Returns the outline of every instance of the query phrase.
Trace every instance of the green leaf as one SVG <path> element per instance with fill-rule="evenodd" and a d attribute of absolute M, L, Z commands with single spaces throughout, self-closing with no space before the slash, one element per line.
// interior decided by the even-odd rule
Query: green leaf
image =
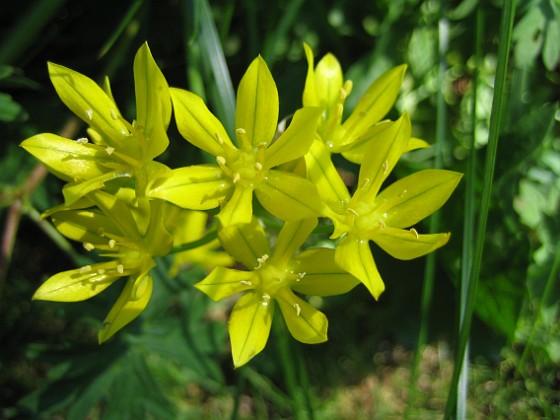
<path fill-rule="evenodd" d="M 195 285 L 195 287 L 215 301 L 218 301 L 224 298 L 229 297 L 241 292 L 255 288 L 251 281 L 255 275 L 252 271 L 244 271 L 220 267 L 216 267 L 207 277 Z"/>
<path fill-rule="evenodd" d="M 558 41 L 560 38 L 560 15 L 548 20 L 545 34 L 543 52 L 543 60 L 546 68 L 551 71 L 555 69 L 560 60 L 560 44 Z"/>
<path fill-rule="evenodd" d="M 238 89 L 236 109 L 236 120 L 235 124 L 236 130 L 243 129 L 246 134 L 247 144 L 238 144 L 239 147 L 255 147 L 261 144 L 269 145 L 274 137 L 278 121 L 279 106 L 278 93 L 274 80 L 264 60 L 259 55 L 250 65 L 240 82 Z M 239 136 L 241 140 L 245 136 Z"/>
<path fill-rule="evenodd" d="M 224 175 L 221 169 L 216 165 L 196 165 L 194 166 L 184 167 L 172 170 L 172 175 L 147 192 L 148 197 L 159 198 L 170 202 L 180 207 L 195 210 L 205 210 L 217 207 L 229 196 L 233 193 L 233 187 L 230 181 Z"/>
<path fill-rule="evenodd" d="M 299 341 L 308 344 L 315 344 L 327 341 L 328 320 L 324 314 L 305 301 L 294 294 L 288 287 L 279 290 L 275 298 L 279 305 L 289 330 L 293 337 Z"/>
<path fill-rule="evenodd" d="M 291 286 L 293 290 L 304 295 L 325 296 L 332 296 L 346 293 L 354 288 L 360 281 L 340 267 L 335 262 L 335 250 L 324 248 L 312 248 L 304 251 L 295 257 L 290 266 L 290 270 L 299 273 L 305 273 L 302 279 Z"/>
<path fill-rule="evenodd" d="M 26 113 L 20 104 L 13 100 L 11 95 L 0 92 L 0 121 L 9 122 L 18 121 L 24 119 L 27 114 Z"/>
<path fill-rule="evenodd" d="M 274 216 L 287 221 L 294 221 L 306 218 L 315 217 L 321 213 L 321 202 L 315 186 L 308 180 L 284 171 L 270 170 L 267 176 L 263 182 L 259 184 L 255 191 L 257 197 L 262 206 Z"/>
<path fill-rule="evenodd" d="M 217 156 L 223 153 L 223 143 L 234 147 L 223 126 L 217 118 L 212 114 L 199 96 L 185 90 L 174 88 L 170 88 L 170 92 L 173 104 L 175 118 L 180 134 L 189 142 L 195 146 L 215 156 Z"/>
<path fill-rule="evenodd" d="M 269 336 L 274 310 L 273 302 L 263 298 L 258 292 L 248 292 L 240 298 L 234 307 L 229 320 L 229 330 L 232 352 L 234 366 L 237 368 L 245 364 L 264 349 Z"/>

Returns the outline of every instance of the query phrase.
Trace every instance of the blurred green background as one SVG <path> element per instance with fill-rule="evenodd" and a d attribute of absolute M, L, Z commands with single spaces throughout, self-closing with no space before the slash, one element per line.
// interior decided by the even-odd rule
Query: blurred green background
<path fill-rule="evenodd" d="M 191 287 L 205 275 L 196 266 L 171 279 L 165 273 L 171 262 L 163 259 L 154 274 L 157 287 L 145 313 L 110 342 L 98 347 L 96 331 L 119 290 L 112 290 L 85 302 L 66 304 L 30 301 L 34 290 L 50 275 L 75 267 L 84 257 L 78 245 L 57 241 L 40 212 L 61 202 L 61 181 L 36 171 L 34 159 L 17 146 L 23 139 L 41 132 L 65 133 L 77 139 L 82 129 L 56 95 L 48 79 L 47 60 L 64 65 L 98 80 L 110 74 L 114 97 L 129 120 L 135 113 L 132 57 L 145 40 L 171 86 L 191 89 L 206 98 L 211 108 L 222 113 L 224 74 L 215 73 L 223 52 L 234 88 L 256 54 L 264 56 L 279 87 L 281 119 L 299 107 L 307 67 L 302 45 L 306 41 L 318 57 L 333 52 L 354 84 L 348 110 L 377 75 L 393 66 L 407 62 L 408 70 L 392 119 L 407 109 L 411 114 L 414 135 L 438 146 L 403 157 L 393 177 L 436 165 L 461 172 L 473 170 L 475 198 L 480 193 L 493 92 L 502 1 L 375 0 L 363 1 L 280 0 L 275 2 L 171 0 L 35 0 L 3 0 L 0 8 L 0 213 L 3 232 L 0 283 L 0 418 L 381 418 L 406 415 L 428 418 L 443 413 L 451 378 L 457 334 L 463 252 L 465 219 L 477 214 L 478 198 L 466 213 L 464 182 L 439 213 L 440 231 L 452 231 L 452 240 L 436 254 L 433 294 L 424 321 L 420 317 L 426 260 L 394 261 L 377 248 L 373 252 L 388 289 L 376 303 L 361 285 L 346 295 L 315 302 L 330 319 L 328 343 L 305 347 L 284 334 L 273 335 L 265 351 L 247 366 L 233 371 L 225 323 L 231 303 L 215 304 Z M 506 84 L 506 107 L 502 121 L 481 273 L 475 301 L 470 347 L 470 378 L 467 395 L 469 417 L 560 417 L 560 356 L 559 287 L 560 119 L 560 2 L 556 0 L 518 0 Z M 161 158 L 171 167 L 184 166 L 203 158 L 179 136 L 172 122 L 170 150 Z M 417 346 L 421 324 L 428 334 Z M 340 162 L 342 169 L 352 172 L 355 168 Z"/>

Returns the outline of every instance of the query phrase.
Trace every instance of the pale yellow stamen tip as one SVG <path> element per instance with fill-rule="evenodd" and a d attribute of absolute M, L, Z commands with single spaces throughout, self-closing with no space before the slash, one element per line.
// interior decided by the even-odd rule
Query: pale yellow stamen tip
<path fill-rule="evenodd" d="M 79 271 L 81 273 L 79 274 L 84 274 L 91 271 L 92 269 L 93 268 L 89 265 L 88 265 L 81 267 Z"/>
<path fill-rule="evenodd" d="M 241 178 L 240 174 L 239 173 L 235 173 L 233 179 L 233 183 L 237 183 Z"/>
<path fill-rule="evenodd" d="M 111 109 L 110 111 L 110 115 L 113 120 L 118 120 L 118 115 L 114 109 Z"/>
<path fill-rule="evenodd" d="M 258 264 L 259 262 L 258 266 L 253 269 L 260 269 L 265 262 L 266 262 L 269 257 L 269 255 L 268 254 L 264 254 L 264 255 L 258 258 L 257 257 Z"/>
<path fill-rule="evenodd" d="M 240 283 L 247 286 L 252 286 L 252 282 L 248 280 L 241 280 Z"/>
<path fill-rule="evenodd" d="M 361 188 L 363 189 L 369 184 L 370 180 L 370 178 L 365 178 L 364 180 Z"/>
<path fill-rule="evenodd" d="M 355 216 L 359 216 L 359 213 L 355 210 L 351 208 L 348 208 L 347 211 Z"/>
<path fill-rule="evenodd" d="M 221 156 L 217 156 L 216 159 L 217 163 L 221 166 L 224 166 L 226 164 L 226 160 L 225 157 Z"/>
<path fill-rule="evenodd" d="M 343 111 L 344 109 L 342 104 L 338 104 L 337 107 L 336 114 L 337 112 L 337 117 L 342 117 L 343 113 Z"/>
<path fill-rule="evenodd" d="M 215 137 L 217 141 L 220 145 L 224 144 L 224 140 L 223 139 L 218 132 L 215 132 Z"/>
<path fill-rule="evenodd" d="M 306 273 L 307 272 L 302 272 L 297 274 L 298 278 L 295 280 L 298 282 L 300 281 L 305 277 Z"/>
<path fill-rule="evenodd" d="M 379 219 L 378 222 L 379 228 L 382 229 L 386 228 L 386 224 L 385 223 L 383 220 Z"/>
<path fill-rule="evenodd" d="M 419 237 L 419 235 L 416 229 L 414 228 L 412 228 L 411 227 L 410 232 L 414 234 L 417 240 Z"/>
<path fill-rule="evenodd" d="M 105 269 L 101 268 L 97 270 L 97 273 L 101 275 L 105 273 Z"/>
<path fill-rule="evenodd" d="M 91 120 L 93 119 L 93 110 L 90 109 L 85 111 L 88 119 Z"/>
<path fill-rule="evenodd" d="M 84 242 L 86 243 L 83 243 L 83 247 L 88 251 L 92 251 L 95 248 L 94 245 L 88 242 Z"/>
<path fill-rule="evenodd" d="M 88 139 L 84 137 L 83 138 L 79 138 L 75 141 L 79 144 L 86 144 L 88 143 Z"/>
<path fill-rule="evenodd" d="M 116 240 L 112 239 L 110 239 L 108 244 L 110 248 L 114 248 L 114 247 L 116 244 Z"/>
<path fill-rule="evenodd" d="M 261 304 L 266 307 L 266 305 L 267 307 L 271 298 L 271 296 L 267 294 L 263 294 L 261 298 L 262 298 Z"/>
<path fill-rule="evenodd" d="M 261 171 L 263 169 L 263 165 L 259 162 L 256 162 L 255 165 L 254 164 L 256 170 Z"/>
<path fill-rule="evenodd" d="M 244 136 L 246 134 L 246 130 L 242 128 L 237 128 L 236 131 L 235 130 L 237 136 Z"/>
<path fill-rule="evenodd" d="M 116 268 L 116 269 L 119 274 L 123 274 L 124 272 L 124 266 L 121 264 L 119 264 Z"/>
<path fill-rule="evenodd" d="M 346 96 L 350 95 L 351 92 L 353 87 L 353 82 L 350 80 L 346 80 L 344 83 L 343 88 L 346 94 Z"/>
<path fill-rule="evenodd" d="M 296 303 L 293 305 L 296 311 L 296 316 L 298 316 L 299 317 L 301 313 L 301 308 L 299 304 Z"/>
<path fill-rule="evenodd" d="M 111 155 L 114 151 L 115 149 L 113 147 L 108 146 L 105 150 L 108 155 Z"/>
<path fill-rule="evenodd" d="M 382 167 L 383 174 L 387 174 L 389 167 L 389 163 L 388 161 L 384 161 Z"/>

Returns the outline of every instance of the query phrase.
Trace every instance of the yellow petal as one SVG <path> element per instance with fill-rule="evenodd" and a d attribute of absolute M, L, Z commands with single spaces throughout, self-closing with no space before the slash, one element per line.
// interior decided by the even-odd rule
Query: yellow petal
<path fill-rule="evenodd" d="M 383 215 L 385 224 L 392 227 L 399 228 L 409 227 L 435 212 L 445 203 L 460 181 L 462 174 L 453 171 L 430 169 L 414 173 L 393 183 L 379 194 L 375 200 L 375 213 Z"/>
<path fill-rule="evenodd" d="M 243 271 L 221 267 L 217 267 L 205 278 L 194 286 L 215 301 L 218 301 L 222 299 L 250 289 L 254 289 L 255 285 L 253 285 L 251 280 L 256 275 L 251 271 Z"/>
<path fill-rule="evenodd" d="M 236 224 L 245 224 L 250 222 L 253 214 L 252 204 L 253 192 L 253 188 L 244 186 L 237 184 L 234 188 L 232 196 L 228 200 L 223 207 L 217 217 L 222 225 L 223 226 L 228 226 Z"/>
<path fill-rule="evenodd" d="M 278 93 L 274 80 L 265 62 L 259 55 L 250 65 L 240 82 L 238 89 L 236 112 L 236 129 L 243 129 L 249 144 L 238 144 L 238 146 L 255 147 L 263 143 L 267 145 L 271 142 L 275 134 L 278 121 L 279 104 Z"/>
<path fill-rule="evenodd" d="M 269 336 L 274 310 L 273 300 L 266 296 L 264 297 L 256 292 L 248 292 L 240 298 L 234 307 L 230 317 L 228 327 L 230 338 L 234 366 L 237 368 L 245 364 L 264 349 Z"/>
<path fill-rule="evenodd" d="M 297 292 L 305 295 L 324 296 L 330 296 L 343 294 L 348 292 L 361 282 L 335 263 L 335 250 L 324 248 L 313 248 L 304 251 L 295 257 L 290 266 L 290 270 L 300 274 L 302 276 L 300 280 L 292 285 L 292 289 Z"/>
<path fill-rule="evenodd" d="M 118 264 L 115 260 L 58 273 L 52 276 L 38 288 L 32 298 L 34 300 L 43 300 L 63 302 L 73 302 L 86 300 L 100 293 L 116 281 L 121 275 L 115 270 Z"/>
<path fill-rule="evenodd" d="M 314 55 L 312 50 L 308 45 L 304 43 L 304 49 L 307 61 L 308 67 L 305 84 L 302 101 L 304 106 L 321 106 L 317 96 L 317 89 L 315 84 L 314 63 Z"/>
<path fill-rule="evenodd" d="M 415 229 L 407 230 L 385 227 L 387 228 L 377 230 L 371 239 L 385 251 L 394 257 L 403 260 L 410 260 L 427 254 L 444 245 L 449 241 L 450 233 L 428 234 L 419 234 Z"/>
<path fill-rule="evenodd" d="M 219 121 L 209 110 L 200 97 L 193 93 L 182 89 L 170 88 L 170 92 L 173 104 L 175 118 L 179 132 L 186 140 L 195 146 L 215 156 L 221 154 L 223 150 L 222 143 L 233 146 L 223 126 Z"/>
<path fill-rule="evenodd" d="M 195 166 L 184 167 L 172 170 L 171 176 L 159 183 L 147 193 L 152 198 L 159 198 L 170 202 L 180 207 L 195 210 L 204 210 L 218 207 L 222 201 L 228 197 L 234 191 L 231 183 L 224 175 L 221 169 L 216 165 L 193 165 Z"/>
<path fill-rule="evenodd" d="M 150 299 L 153 289 L 153 281 L 148 271 L 135 278 L 131 277 L 107 316 L 104 321 L 104 328 L 98 332 L 98 340 L 100 344 L 107 340 L 117 332 L 136 318 L 146 307 Z"/>
<path fill-rule="evenodd" d="M 299 341 L 308 344 L 315 344 L 327 341 L 328 320 L 324 314 L 302 299 L 296 296 L 289 288 L 286 287 L 279 290 L 275 298 L 279 305 L 288 328 L 293 337 Z"/>
<path fill-rule="evenodd" d="M 311 218 L 298 221 L 290 222 L 286 222 L 279 233 L 272 258 L 279 265 L 285 265 L 291 257 L 295 254 L 308 238 L 311 233 L 318 223 L 317 218 Z"/>
<path fill-rule="evenodd" d="M 335 263 L 361 281 L 368 289 L 374 298 L 378 299 L 381 293 L 384 291 L 385 287 L 377 268 L 372 255 L 368 240 L 361 239 L 351 234 L 349 234 L 340 241 L 335 250 Z"/>

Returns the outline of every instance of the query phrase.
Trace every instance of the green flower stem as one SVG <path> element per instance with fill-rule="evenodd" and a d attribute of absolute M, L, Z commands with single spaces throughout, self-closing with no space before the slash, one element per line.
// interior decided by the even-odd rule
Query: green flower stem
<path fill-rule="evenodd" d="M 298 370 L 296 364 L 303 365 L 303 361 L 301 357 L 296 361 L 293 356 L 290 342 L 291 338 L 283 321 L 283 317 L 278 308 L 276 308 L 276 312 L 273 322 L 273 328 L 278 346 L 278 351 L 281 364 L 292 405 L 294 417 L 296 419 L 313 419 L 313 414 L 311 410 L 310 397 L 307 395 L 308 387 L 302 387 L 301 381 L 298 380 Z"/>
<path fill-rule="evenodd" d="M 114 46 L 117 41 L 123 34 L 126 30 L 131 31 L 131 27 L 136 29 L 136 30 L 132 29 L 132 31 L 137 32 L 138 25 L 134 24 L 134 18 L 137 14 L 141 7 L 144 3 L 144 0 L 135 0 L 130 6 L 124 16 L 119 23 L 109 38 L 102 47 L 98 55 L 98 59 L 104 56 Z"/>
<path fill-rule="evenodd" d="M 197 240 L 189 242 L 173 247 L 169 253 L 170 254 L 178 253 L 200 247 L 207 244 L 211 242 L 217 238 L 217 230 L 214 229 L 209 232 L 203 237 Z"/>
<path fill-rule="evenodd" d="M 506 75 L 515 11 L 515 0 L 506 0 L 503 7 L 498 44 L 497 68 L 489 131 L 489 138 L 486 157 L 482 193 L 475 248 L 465 303 L 465 311 L 461 325 L 456 353 L 455 365 L 447 400 L 445 418 L 454 418 L 456 414 L 457 402 L 457 387 L 463 367 L 464 360 L 470 333 L 474 303 L 481 265 L 484 246 L 484 241 L 492 191 L 492 186 L 497 150 L 500 124 L 504 107 Z"/>
<path fill-rule="evenodd" d="M 282 14 L 279 22 L 276 26 L 275 30 L 266 40 L 262 54 L 264 59 L 268 64 L 270 69 L 272 68 L 277 50 L 278 46 L 289 30 L 296 22 L 298 17 L 298 13 L 304 2 L 304 0 L 291 0 L 287 6 L 285 13 Z"/>
<path fill-rule="evenodd" d="M 414 402 L 417 394 L 417 382 L 419 374 L 419 367 L 421 360 L 424 347 L 427 341 L 430 309 L 432 304 L 436 267 L 436 253 L 433 252 L 427 255 L 425 269 L 421 302 L 420 325 L 409 382 L 409 393 L 407 405 L 407 410 L 411 410 L 414 406 Z M 443 165 L 443 154 L 444 144 L 447 133 L 447 109 L 443 92 L 444 87 L 445 73 L 447 69 L 446 56 L 448 45 L 448 23 L 446 18 L 442 17 L 439 22 L 439 88 L 437 96 L 436 123 L 436 130 L 435 155 L 434 168 L 441 169 Z M 430 217 L 429 224 L 429 232 L 432 233 L 438 232 L 440 228 L 440 213 L 436 212 Z M 443 0 L 441 6 L 443 11 Z"/>

